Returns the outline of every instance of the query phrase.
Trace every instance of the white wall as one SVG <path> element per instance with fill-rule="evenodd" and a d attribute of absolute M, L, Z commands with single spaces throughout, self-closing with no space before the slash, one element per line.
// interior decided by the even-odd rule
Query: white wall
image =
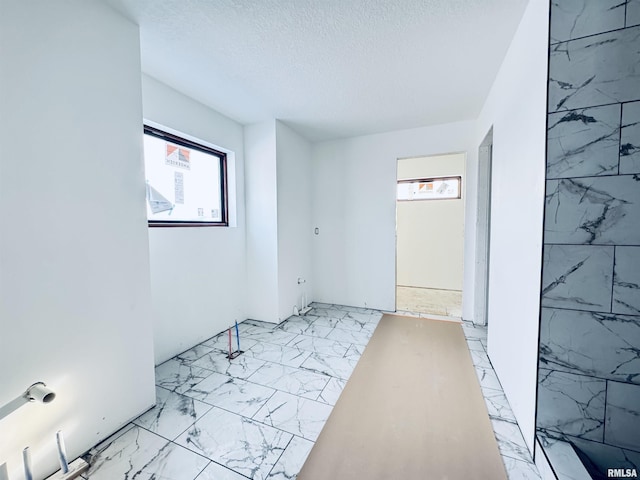
<path fill-rule="evenodd" d="M 452 199 L 417 201 L 397 201 L 397 285 L 462 291 L 463 285 L 464 220 L 464 198 Z M 462 176 L 463 185 L 466 180 L 464 175 L 465 155 L 461 154 L 402 159 L 398 160 L 398 180 L 425 178 L 443 176 Z"/>
<path fill-rule="evenodd" d="M 473 165 L 477 157 L 474 143 L 475 123 L 470 121 L 322 142 L 312 146 L 313 197 L 312 202 L 314 225 L 321 233 L 313 238 L 314 295 L 316 301 L 391 310 L 395 310 L 396 245 L 395 236 L 396 212 L 396 167 L 398 158 L 461 152 L 467 152 L 467 163 Z M 463 318 L 469 318 L 473 304 L 473 267 L 464 269 Z M 467 215 L 465 222 L 465 264 L 472 266 L 474 261 L 473 241 L 475 233 L 474 215 Z M 473 212 L 476 199 L 465 192 L 465 211 Z"/>
<path fill-rule="evenodd" d="M 474 143 L 479 146 L 493 124 L 493 162 L 488 322 L 488 345 L 489 355 L 530 449 L 533 450 L 538 336 L 538 326 L 542 236 L 542 219 L 544 198 L 547 49 L 549 4 L 547 0 L 531 0 L 479 118 Z"/>
<path fill-rule="evenodd" d="M 311 208 L 310 178 L 311 174 L 311 146 L 306 140 L 285 124 L 277 120 L 272 120 L 245 127 L 245 142 L 247 173 L 247 266 L 250 303 L 249 317 L 257 319 L 277 323 L 293 315 L 293 305 L 300 307 L 303 287 L 311 300 Z M 298 278 L 302 278 L 306 283 L 298 285 Z"/>
<path fill-rule="evenodd" d="M 277 176 L 277 191 L 278 259 L 279 319 L 284 320 L 293 314 L 293 305 L 301 306 L 301 298 L 304 290 L 309 303 L 313 297 L 311 254 L 312 229 L 311 224 L 311 146 L 306 140 L 289 127 L 278 120 L 276 124 Z M 302 278 L 306 282 L 299 285 L 298 278 Z"/>
<path fill-rule="evenodd" d="M 246 280 L 243 129 L 241 125 L 150 77 L 143 74 L 143 106 L 145 119 L 209 144 L 227 153 L 230 170 L 231 227 L 209 227 L 149 228 L 149 236 L 152 292 L 154 317 L 155 362 L 160 363 L 227 328 L 235 322 L 247 318 L 247 299 Z"/>
<path fill-rule="evenodd" d="M 276 158 L 276 128 L 275 121 L 269 121 L 245 127 L 246 178 L 247 232 L 247 266 L 249 305 L 248 314 L 249 318 L 277 323 L 279 319 L 278 284 L 278 213 Z"/>
<path fill-rule="evenodd" d="M 31 1 L 2 1 L 0 19 L 0 313 L 0 406 L 20 396 L 31 383 L 42 380 L 55 389 L 58 397 L 49 405 L 27 404 L 0 421 L 0 462 L 8 461 L 12 479 L 22 478 L 21 449 L 31 446 L 36 478 L 42 478 L 58 468 L 54 435 L 59 428 L 65 432 L 69 456 L 76 457 L 151 406 L 155 402 L 148 247 L 141 137 L 142 119 L 138 28 L 97 0 Z"/>

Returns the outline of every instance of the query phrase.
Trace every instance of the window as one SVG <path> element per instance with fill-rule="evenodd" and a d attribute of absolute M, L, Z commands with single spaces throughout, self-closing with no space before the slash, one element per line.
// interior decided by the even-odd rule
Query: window
<path fill-rule="evenodd" d="M 429 178 L 398 180 L 397 191 L 397 200 L 402 201 L 425 200 L 450 199 L 461 199 L 461 176 L 453 177 Z"/>
<path fill-rule="evenodd" d="M 144 151 L 147 205 L 147 215 L 150 226 L 227 226 L 227 191 L 226 154 L 209 147 L 145 125 L 144 130 Z"/>

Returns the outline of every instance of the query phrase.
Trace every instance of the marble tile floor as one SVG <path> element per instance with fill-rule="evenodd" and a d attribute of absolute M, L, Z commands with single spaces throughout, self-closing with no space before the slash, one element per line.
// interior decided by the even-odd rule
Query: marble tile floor
<path fill-rule="evenodd" d="M 230 362 L 225 357 L 226 342 L 221 334 L 156 367 L 157 405 L 121 430 L 92 449 L 84 456 L 92 466 L 84 478 L 95 480 L 143 479 L 170 480 L 290 480 L 295 479 L 383 313 L 379 311 L 314 303 L 313 310 L 304 317 L 292 317 L 279 325 L 250 320 L 240 323 L 244 354 Z M 463 321 L 463 327 L 497 440 L 510 480 L 536 480 L 540 478 L 529 454 L 515 419 L 486 354 L 486 329 Z"/>
<path fill-rule="evenodd" d="M 462 291 L 425 288 L 398 285 L 396 288 L 396 308 L 398 312 L 414 312 L 427 315 L 435 315 L 460 319 L 462 315 Z"/>

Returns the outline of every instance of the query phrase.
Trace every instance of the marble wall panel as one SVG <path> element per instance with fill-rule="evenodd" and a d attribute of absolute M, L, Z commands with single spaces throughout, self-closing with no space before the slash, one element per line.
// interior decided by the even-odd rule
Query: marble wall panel
<path fill-rule="evenodd" d="M 539 374 L 538 397 L 538 414 L 537 419 L 538 427 L 596 441 L 602 441 L 604 433 L 605 401 L 606 381 L 586 376 L 548 370 L 541 368 Z"/>
<path fill-rule="evenodd" d="M 541 314 L 540 339 L 540 367 L 569 372 L 580 373 L 601 378 L 640 384 L 640 316 L 628 316 L 591 312 L 543 308 Z"/>
<path fill-rule="evenodd" d="M 613 468 L 633 468 L 640 469 L 640 453 L 600 443 L 585 440 L 577 438 L 568 438 L 574 445 L 589 457 L 589 458 L 601 472 L 605 475 L 608 469 Z"/>
<path fill-rule="evenodd" d="M 619 176 L 591 177 L 575 179 L 549 180 L 547 184 L 545 224 L 545 243 L 558 244 L 631 245 L 640 245 L 640 175 L 620 175 Z"/>
<path fill-rule="evenodd" d="M 602 312 L 609 312 L 611 307 L 611 287 L 613 272 L 613 247 L 578 245 L 545 245 L 543 255 L 542 306 Z"/>
<path fill-rule="evenodd" d="M 537 420 L 538 432 L 554 433 L 577 445 L 602 470 L 640 465 L 640 0 L 551 0 L 546 188 L 540 335 L 540 359 Z"/>
<path fill-rule="evenodd" d="M 620 174 L 631 173 L 640 173 L 640 102 L 630 102 L 622 105 L 622 120 L 620 144 Z"/>
<path fill-rule="evenodd" d="M 608 105 L 600 107 L 550 114 L 548 121 L 547 146 L 547 179 L 618 174 L 620 110 L 620 105 Z"/>
<path fill-rule="evenodd" d="M 608 382 L 607 389 L 605 443 L 627 449 L 640 450 L 640 385 L 636 385 L 616 382 Z"/>
<path fill-rule="evenodd" d="M 624 27 L 625 19 L 625 4 L 619 0 L 600 0 L 596 1 L 584 0 L 554 0 L 551 5 L 552 11 L 550 26 L 551 32 L 551 43 L 568 40 L 604 32 Z"/>
<path fill-rule="evenodd" d="M 540 432 L 538 439 L 544 449 L 544 453 L 553 466 L 556 477 L 565 480 L 584 480 L 589 478 L 589 474 L 577 455 L 572 445 L 564 440 L 551 437 Z"/>
<path fill-rule="evenodd" d="M 640 25 L 640 0 L 627 0 L 626 25 L 628 27 L 634 26 L 636 25 Z"/>
<path fill-rule="evenodd" d="M 597 35 L 552 45 L 550 54 L 549 69 L 548 112 L 554 112 L 637 100 L 640 89 L 640 26 Z"/>
<path fill-rule="evenodd" d="M 613 312 L 617 313 L 640 314 L 640 247 L 630 247 L 621 246 L 616 247 L 615 258 L 613 293 Z M 640 340 L 636 345 L 640 348 Z"/>

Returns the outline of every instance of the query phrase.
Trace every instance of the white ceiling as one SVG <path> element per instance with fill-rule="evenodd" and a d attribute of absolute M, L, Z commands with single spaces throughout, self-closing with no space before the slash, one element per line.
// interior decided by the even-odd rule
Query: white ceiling
<path fill-rule="evenodd" d="M 277 117 L 312 141 L 366 134 L 476 118 L 502 61 L 528 0 L 104 0 L 140 25 L 143 72 L 245 125 Z"/>

